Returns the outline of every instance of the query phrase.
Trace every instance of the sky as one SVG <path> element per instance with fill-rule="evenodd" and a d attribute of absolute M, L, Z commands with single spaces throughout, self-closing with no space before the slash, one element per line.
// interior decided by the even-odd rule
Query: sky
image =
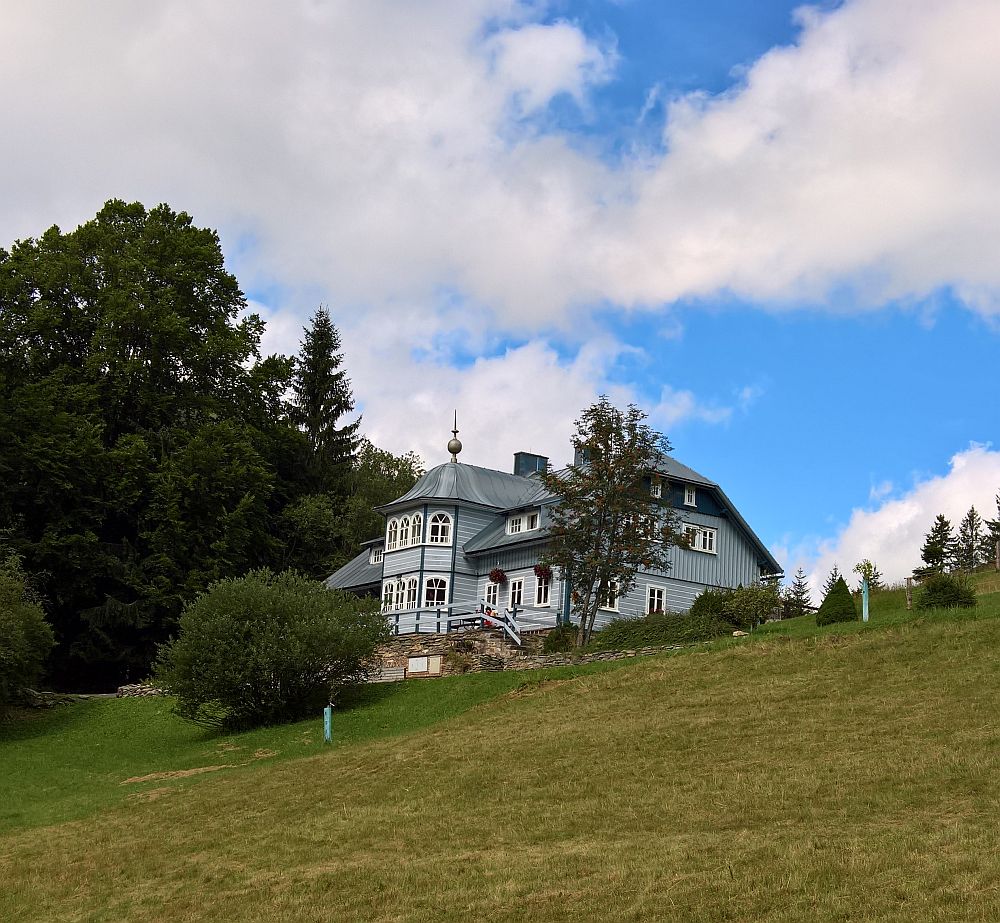
<path fill-rule="evenodd" d="M 0 246 L 88 220 L 111 198 L 169 205 L 218 230 L 229 267 L 267 326 L 263 351 L 294 353 L 311 313 L 325 304 L 339 327 L 364 431 L 384 449 L 418 452 L 429 466 L 446 461 L 452 414 L 457 409 L 465 462 L 508 469 L 515 450 L 534 451 L 564 464 L 575 417 L 600 393 L 641 406 L 670 440 L 677 458 L 720 484 L 790 574 L 800 565 L 820 584 L 835 562 L 843 572 L 868 557 L 893 581 L 908 574 L 937 512 L 958 521 L 970 505 L 996 518 L 1000 465 L 997 371 L 1000 339 L 1000 9 L 995 0 L 849 0 L 802 6 L 777 0 L 398 0 L 261 2 L 7 0 L 0 15 Z"/>

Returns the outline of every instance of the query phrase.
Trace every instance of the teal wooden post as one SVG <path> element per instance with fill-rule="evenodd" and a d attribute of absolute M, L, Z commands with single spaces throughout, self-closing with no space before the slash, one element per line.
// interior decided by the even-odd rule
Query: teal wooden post
<path fill-rule="evenodd" d="M 333 707 L 331 703 L 324 708 L 324 741 L 328 744 L 332 742 L 332 717 Z"/>
<path fill-rule="evenodd" d="M 863 622 L 869 622 L 869 585 L 867 579 L 863 579 L 862 590 L 863 614 L 862 612 Z"/>

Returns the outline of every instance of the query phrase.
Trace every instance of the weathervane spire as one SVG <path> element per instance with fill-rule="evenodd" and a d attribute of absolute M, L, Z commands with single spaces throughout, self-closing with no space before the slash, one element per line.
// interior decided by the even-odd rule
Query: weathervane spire
<path fill-rule="evenodd" d="M 447 448 L 451 455 L 451 463 L 458 463 L 458 454 L 463 450 L 462 442 L 458 439 L 457 414 L 457 409 L 455 409 L 454 424 L 452 432 L 453 438 L 449 440 Z"/>

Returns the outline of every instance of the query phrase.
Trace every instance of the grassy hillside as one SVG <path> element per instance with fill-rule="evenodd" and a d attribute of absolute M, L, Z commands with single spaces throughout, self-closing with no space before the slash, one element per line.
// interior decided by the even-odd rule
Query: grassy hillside
<path fill-rule="evenodd" d="M 91 804 L 76 821 L 17 829 L 0 837 L 0 919 L 9 920 L 538 920 L 994 920 L 1000 913 L 1000 749 L 996 716 L 1000 711 L 1000 598 L 985 597 L 976 617 L 933 614 L 914 619 L 886 610 L 870 628 L 836 626 L 807 638 L 809 618 L 779 626 L 747 643 L 727 642 L 701 652 L 651 658 L 614 670 L 569 673 L 463 705 L 422 725 L 413 701 L 409 728 L 357 733 L 357 742 L 302 759 L 261 758 L 240 769 L 125 785 L 112 808 Z M 394 695 L 426 695 L 447 685 L 417 682 L 357 712 L 385 708 Z M 136 765 L 102 768 L 116 787 Z M 458 700 L 468 678 L 455 678 L 451 687 Z M 3 760 L 23 739 L 0 750 Z"/>

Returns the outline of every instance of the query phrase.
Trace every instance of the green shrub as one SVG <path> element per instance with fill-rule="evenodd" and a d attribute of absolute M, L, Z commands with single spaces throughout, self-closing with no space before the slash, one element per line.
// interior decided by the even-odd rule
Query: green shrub
<path fill-rule="evenodd" d="M 277 575 L 265 569 L 216 583 L 183 610 L 178 637 L 161 648 L 154 681 L 177 697 L 176 711 L 183 717 L 202 723 L 240 729 L 298 719 L 315 713 L 343 687 L 362 680 L 376 647 L 389 635 L 386 620 L 373 603 L 325 587 L 291 571 Z"/>
<path fill-rule="evenodd" d="M 824 599 L 816 615 L 816 625 L 821 626 L 836 623 L 857 620 L 858 614 L 853 597 L 842 576 L 837 581 Z"/>
<path fill-rule="evenodd" d="M 946 608 L 962 608 L 975 606 L 977 602 L 975 590 L 966 578 L 952 574 L 936 573 L 924 579 L 917 595 L 916 604 L 917 609 Z"/>
<path fill-rule="evenodd" d="M 780 603 L 779 589 L 774 585 L 755 584 L 747 587 L 740 587 L 736 589 L 707 589 L 696 598 L 689 611 L 690 615 L 703 620 L 710 619 L 718 624 L 720 633 L 738 630 L 749 631 L 766 620 Z"/>
<path fill-rule="evenodd" d="M 574 648 L 578 632 L 578 626 L 570 624 L 562 624 L 549 632 L 544 638 L 542 648 L 544 653 L 561 653 L 570 651 Z"/>
<path fill-rule="evenodd" d="M 0 562 L 0 707 L 18 700 L 24 690 L 34 685 L 42 674 L 46 659 L 55 642 L 52 630 L 46 621 L 41 607 L 32 596 L 18 558 L 12 555 Z"/>
<path fill-rule="evenodd" d="M 726 627 L 713 617 L 707 614 L 656 612 L 640 618 L 628 619 L 615 619 L 596 634 L 588 646 L 589 650 L 621 650 L 649 646 L 690 644 L 712 639 L 726 633 Z"/>

